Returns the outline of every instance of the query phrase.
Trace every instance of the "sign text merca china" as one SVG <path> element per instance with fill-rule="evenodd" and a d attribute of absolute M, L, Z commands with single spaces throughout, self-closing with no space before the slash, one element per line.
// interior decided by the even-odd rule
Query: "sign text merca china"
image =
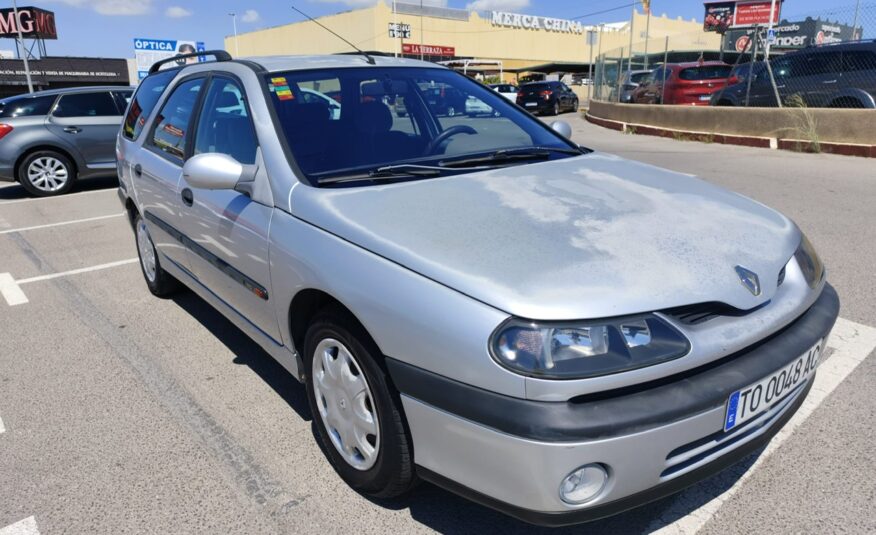
<path fill-rule="evenodd" d="M 501 26 L 515 28 L 523 28 L 537 30 L 544 30 L 565 33 L 571 33 L 582 34 L 584 30 L 584 26 L 579 22 L 570 20 L 495 11 L 491 12 L 491 21 L 494 26 Z"/>

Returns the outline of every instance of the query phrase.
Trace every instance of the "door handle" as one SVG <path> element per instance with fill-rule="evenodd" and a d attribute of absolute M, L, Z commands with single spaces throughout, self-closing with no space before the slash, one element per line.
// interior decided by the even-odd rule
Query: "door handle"
<path fill-rule="evenodd" d="M 193 206 L 193 195 L 192 190 L 188 188 L 184 188 L 181 193 L 181 197 L 183 202 L 186 206 Z"/>
<path fill-rule="evenodd" d="M 83 130 L 82 129 L 78 127 L 74 126 L 68 126 L 62 129 L 65 132 L 74 134 L 79 133 Z"/>
<path fill-rule="evenodd" d="M 140 177 L 142 174 L 142 167 L 139 163 L 133 166 L 133 171 L 135 175 L 135 176 Z"/>

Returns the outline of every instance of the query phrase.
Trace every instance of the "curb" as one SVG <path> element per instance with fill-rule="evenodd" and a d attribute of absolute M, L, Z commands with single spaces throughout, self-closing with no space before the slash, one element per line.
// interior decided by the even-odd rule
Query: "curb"
<path fill-rule="evenodd" d="M 851 156 L 876 158 L 876 145 L 851 144 L 843 143 L 821 142 L 817 144 L 807 140 L 772 138 L 703 132 L 672 129 L 648 125 L 628 123 L 596 117 L 585 111 L 584 117 L 588 122 L 605 128 L 630 134 L 648 135 L 685 141 L 693 141 L 792 151 L 792 152 L 823 153 Z"/>

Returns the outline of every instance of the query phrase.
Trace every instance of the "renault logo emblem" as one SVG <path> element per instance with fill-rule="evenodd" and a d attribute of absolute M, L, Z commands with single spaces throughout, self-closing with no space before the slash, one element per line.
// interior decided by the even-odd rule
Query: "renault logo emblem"
<path fill-rule="evenodd" d="M 744 267 L 738 265 L 735 266 L 735 270 L 742 284 L 755 296 L 759 296 L 761 293 L 761 288 L 758 275 L 752 271 Z"/>

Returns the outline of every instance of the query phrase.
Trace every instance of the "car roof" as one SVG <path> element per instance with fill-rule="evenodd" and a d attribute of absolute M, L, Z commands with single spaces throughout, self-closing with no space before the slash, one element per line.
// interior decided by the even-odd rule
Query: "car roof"
<path fill-rule="evenodd" d="M 122 90 L 129 90 L 133 91 L 136 88 L 132 86 L 81 86 L 83 87 L 63 88 L 53 89 L 38 91 L 31 93 L 24 93 L 7 97 L 0 99 L 0 103 L 5 103 L 24 98 L 33 98 L 85 92 L 111 90 L 117 91 Z"/>
<path fill-rule="evenodd" d="M 726 63 L 721 61 L 710 61 L 698 62 L 690 62 L 672 63 L 665 65 L 670 67 L 689 68 L 695 67 L 716 66 L 726 66 L 731 67 L 732 65 Z"/>

